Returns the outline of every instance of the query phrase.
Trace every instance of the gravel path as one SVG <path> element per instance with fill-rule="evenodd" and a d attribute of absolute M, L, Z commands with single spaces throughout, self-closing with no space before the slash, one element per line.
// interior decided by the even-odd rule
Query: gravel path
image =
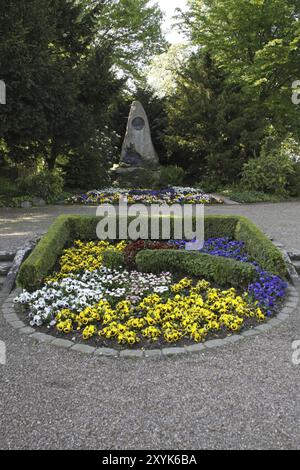
<path fill-rule="evenodd" d="M 247 216 L 273 238 L 282 243 L 289 249 L 300 249 L 300 201 L 289 203 L 241 205 L 206 206 L 206 214 L 237 214 Z M 49 226 L 58 215 L 63 214 L 83 214 L 96 215 L 96 208 L 89 206 L 47 206 L 42 208 L 34 208 L 26 210 L 22 209 L 4 209 L 0 208 L 0 251 L 9 248 L 16 249 L 26 241 L 31 239 L 37 234 L 41 234 L 46 232 Z"/>
<path fill-rule="evenodd" d="M 7 344 L 7 366 L 0 366 L 1 387 L 0 394 L 0 449 L 239 449 L 299 449 L 300 385 L 300 367 L 292 364 L 292 342 L 300 337 L 299 315 L 296 311 L 289 323 L 257 337 L 250 338 L 241 343 L 183 358 L 148 359 L 139 361 L 89 357 L 37 343 L 15 331 L 0 316 L 0 338 Z M 300 203 L 213 207 L 207 209 L 208 213 L 236 213 L 248 216 L 269 234 L 289 248 L 300 249 Z M 0 250 L 17 247 L 37 233 L 43 233 L 58 213 L 94 213 L 95 208 L 71 207 L 48 207 L 44 209 L 0 211 Z"/>

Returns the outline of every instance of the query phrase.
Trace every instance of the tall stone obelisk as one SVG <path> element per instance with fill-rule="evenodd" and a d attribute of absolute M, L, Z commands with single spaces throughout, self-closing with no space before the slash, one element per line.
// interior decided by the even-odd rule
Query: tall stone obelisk
<path fill-rule="evenodd" d="M 142 187 L 154 183 L 159 179 L 160 171 L 159 159 L 152 142 L 151 133 L 148 119 L 145 110 L 140 102 L 134 101 L 131 108 L 128 120 L 126 133 L 122 148 L 120 164 L 111 169 L 121 184 L 127 187 Z"/>

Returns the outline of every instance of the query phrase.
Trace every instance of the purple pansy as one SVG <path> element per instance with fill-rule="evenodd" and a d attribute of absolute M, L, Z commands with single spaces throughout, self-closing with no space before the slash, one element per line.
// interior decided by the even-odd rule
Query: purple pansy
<path fill-rule="evenodd" d="M 206 240 L 202 249 L 201 252 L 216 256 L 220 256 L 236 260 L 242 262 L 247 262 L 253 264 L 257 270 L 258 276 L 256 281 L 248 286 L 248 291 L 249 297 L 265 310 L 268 316 L 273 315 L 277 308 L 278 303 L 285 297 L 288 284 L 280 277 L 264 270 L 259 266 L 257 262 L 253 261 L 246 252 L 244 241 L 231 240 L 230 238 L 211 238 Z M 179 249 L 184 249 L 187 242 L 184 240 L 170 240 L 170 244 L 177 247 Z"/>

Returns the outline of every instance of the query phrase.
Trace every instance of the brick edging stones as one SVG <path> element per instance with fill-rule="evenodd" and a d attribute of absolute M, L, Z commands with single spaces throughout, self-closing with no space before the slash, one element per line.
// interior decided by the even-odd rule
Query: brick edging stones
<path fill-rule="evenodd" d="M 6 321 L 21 334 L 25 334 L 32 339 L 40 342 L 50 344 L 55 347 L 67 349 L 85 354 L 97 356 L 106 356 L 116 358 L 133 358 L 137 359 L 142 358 L 162 357 L 181 356 L 221 347 L 230 344 L 245 340 L 250 337 L 267 332 L 285 322 L 286 322 L 296 309 L 299 303 L 299 296 L 295 287 L 290 284 L 287 293 L 287 297 L 283 307 L 277 316 L 254 328 L 222 339 L 209 340 L 204 343 L 195 344 L 183 347 L 172 347 L 159 349 L 145 350 L 132 350 L 126 349 L 121 351 L 114 349 L 100 347 L 98 348 L 79 343 L 75 344 L 69 340 L 57 338 L 48 334 L 38 332 L 37 330 L 26 325 L 20 319 L 15 310 L 13 300 L 19 293 L 21 289 L 16 289 L 7 297 L 2 306 L 3 315 Z"/>

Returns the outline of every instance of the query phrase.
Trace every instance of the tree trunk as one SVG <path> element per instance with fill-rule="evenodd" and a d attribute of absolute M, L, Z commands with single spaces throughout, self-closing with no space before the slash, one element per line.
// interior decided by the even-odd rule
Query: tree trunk
<path fill-rule="evenodd" d="M 59 150 L 58 146 L 54 141 L 51 148 L 51 153 L 49 159 L 48 157 L 47 162 L 48 170 L 51 171 L 55 169 L 55 167 L 56 161 L 59 154 Z"/>

